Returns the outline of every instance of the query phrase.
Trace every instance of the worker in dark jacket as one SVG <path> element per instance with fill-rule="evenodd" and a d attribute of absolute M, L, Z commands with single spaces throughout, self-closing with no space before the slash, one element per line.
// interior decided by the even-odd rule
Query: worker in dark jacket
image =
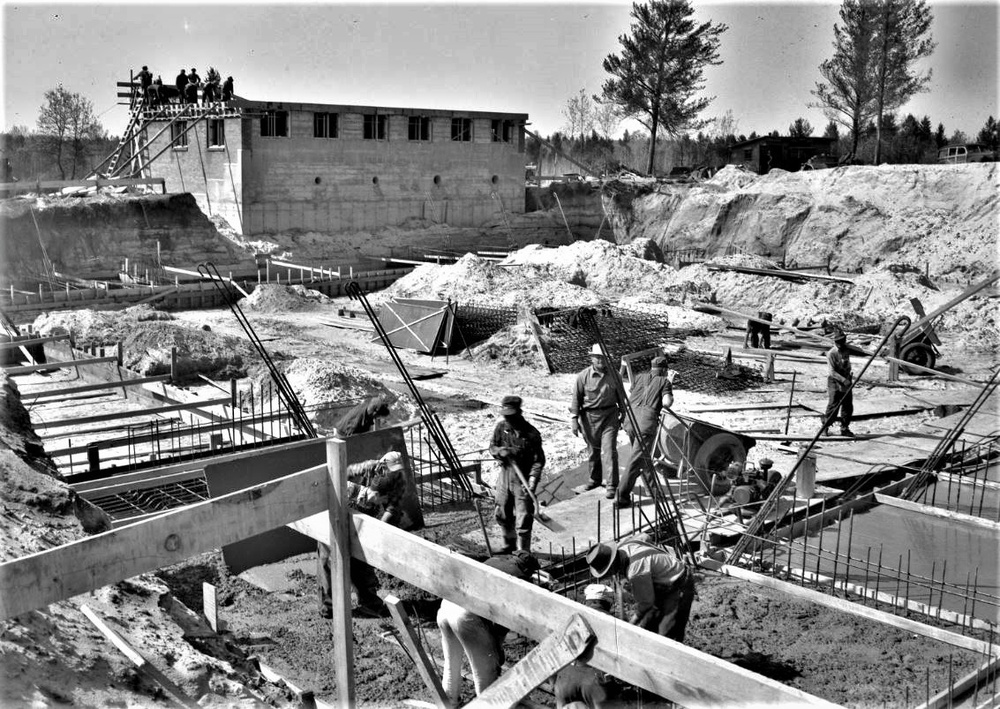
<path fill-rule="evenodd" d="M 234 81 L 232 76 L 228 76 L 223 83 L 221 88 L 222 96 L 222 101 L 229 101 L 233 99 L 234 93 Z"/>
<path fill-rule="evenodd" d="M 139 81 L 140 87 L 140 94 L 142 98 L 148 100 L 150 95 L 149 90 L 153 82 L 153 75 L 145 64 L 135 78 Z"/>
<path fill-rule="evenodd" d="M 747 324 L 744 342 L 744 348 L 759 348 L 770 349 L 770 323 L 773 319 L 773 314 L 765 311 L 758 311 L 757 315 L 757 319 L 767 321 L 766 323 L 759 322 L 748 319 Z"/>
<path fill-rule="evenodd" d="M 685 562 L 669 549 L 662 549 L 639 539 L 631 538 L 618 543 L 600 543 L 593 546 L 585 557 L 593 576 L 602 579 L 616 573 L 629 582 L 635 603 L 635 608 L 628 622 L 682 643 L 695 591 L 693 574 Z"/>
<path fill-rule="evenodd" d="M 615 678 L 592 667 L 582 660 L 575 660 L 558 672 L 555 677 L 554 692 L 557 709 L 568 707 L 595 709 L 610 706 L 609 701 L 619 691 L 619 684 Z M 614 590 L 603 584 L 590 584 L 584 590 L 584 605 L 604 613 L 610 613 L 613 605 Z"/>
<path fill-rule="evenodd" d="M 591 365 L 578 373 L 570 406 L 572 432 L 575 437 L 581 433 L 589 448 L 588 469 L 590 479 L 584 488 L 591 491 L 606 482 L 606 499 L 616 498 L 619 481 L 617 435 L 625 415 L 625 403 L 620 397 L 614 378 L 614 374 L 610 372 L 599 344 L 594 344 L 590 352 Z"/>
<path fill-rule="evenodd" d="M 390 451 L 380 458 L 350 465 L 348 469 L 348 507 L 398 527 L 402 518 L 401 502 L 406 490 L 403 455 L 396 451 Z M 350 560 L 350 577 L 357 594 L 358 606 L 354 613 L 366 617 L 382 617 L 388 614 L 377 592 L 379 587 L 378 580 L 372 567 L 352 556 Z M 330 547 L 320 543 L 317 575 L 319 583 L 320 615 L 325 618 L 332 617 L 332 589 L 330 583 Z"/>
<path fill-rule="evenodd" d="M 826 435 L 830 426 L 840 413 L 840 432 L 841 436 L 854 437 L 854 433 L 849 429 L 853 414 L 853 391 L 849 389 L 852 383 L 852 370 L 846 334 L 838 328 L 833 334 L 834 345 L 826 354 L 828 365 L 828 404 L 823 421 L 821 435 Z"/>
<path fill-rule="evenodd" d="M 193 67 L 187 77 L 187 84 L 185 87 L 185 96 L 187 103 L 197 104 L 198 98 L 198 91 L 201 87 L 201 78 Z"/>
<path fill-rule="evenodd" d="M 537 487 L 545 464 L 545 457 L 539 431 L 524 419 L 521 409 L 522 399 L 516 396 L 505 396 L 501 402 L 503 419 L 495 427 L 490 447 L 490 453 L 502 466 L 495 493 L 496 505 L 495 518 L 503 529 L 504 545 L 501 553 L 508 553 L 516 549 L 529 552 L 534 511 L 534 502 L 521 480 L 522 475 L 533 493 Z"/>
<path fill-rule="evenodd" d="M 619 485 L 617 492 L 616 505 L 623 508 L 631 505 L 631 493 L 644 465 L 643 457 L 647 453 L 652 453 L 662 410 L 671 407 L 673 403 L 672 385 L 667 375 L 667 357 L 659 356 L 652 360 L 651 369 L 636 376 L 630 392 L 630 404 L 639 428 L 638 432 L 632 430 L 631 421 L 626 420 L 625 429 L 632 444 L 629 462 L 626 472 Z M 644 463 L 651 466 L 651 460 Z"/>
<path fill-rule="evenodd" d="M 383 393 L 366 399 L 352 408 L 338 420 L 334 427 L 335 432 L 341 436 L 346 437 L 371 431 L 379 419 L 388 417 L 390 413 L 388 397 Z"/>
<path fill-rule="evenodd" d="M 188 83 L 188 76 L 185 70 L 181 69 L 175 80 L 175 84 L 178 91 L 180 104 L 185 101 L 186 93 L 186 87 Z"/>

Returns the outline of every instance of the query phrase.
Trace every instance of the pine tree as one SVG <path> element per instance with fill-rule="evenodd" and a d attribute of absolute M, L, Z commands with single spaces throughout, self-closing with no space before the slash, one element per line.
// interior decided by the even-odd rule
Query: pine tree
<path fill-rule="evenodd" d="M 977 136 L 977 142 L 982 144 L 995 152 L 1000 148 L 1000 125 L 991 114 L 983 127 L 979 132 Z"/>
<path fill-rule="evenodd" d="M 791 125 L 790 123 L 788 131 L 790 137 L 800 138 L 809 137 L 813 132 L 813 128 L 807 119 L 799 117 Z"/>
<path fill-rule="evenodd" d="M 698 24 L 691 18 L 694 11 L 690 0 L 651 0 L 646 4 L 633 3 L 630 34 L 620 36 L 621 54 L 608 54 L 603 63 L 604 69 L 611 75 L 602 86 L 602 100 L 615 104 L 624 117 L 636 119 L 649 130 L 648 175 L 654 171 L 657 132 L 661 127 L 670 135 L 676 135 L 685 130 L 696 129 L 704 125 L 697 117 L 711 102 L 712 98 L 694 96 L 704 87 L 703 72 L 705 66 L 719 64 L 718 51 L 721 35 L 728 27 L 710 22 Z"/>

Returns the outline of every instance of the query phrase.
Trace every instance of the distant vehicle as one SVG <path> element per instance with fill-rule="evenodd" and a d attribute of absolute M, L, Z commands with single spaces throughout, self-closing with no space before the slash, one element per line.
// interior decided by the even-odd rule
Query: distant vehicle
<path fill-rule="evenodd" d="M 820 169 L 825 169 L 835 167 L 839 165 L 839 159 L 834 156 L 826 154 L 819 154 L 811 157 L 803 164 L 801 169 L 805 170 Z"/>
<path fill-rule="evenodd" d="M 992 162 L 997 160 L 996 153 L 985 146 L 981 144 L 964 144 L 960 145 L 952 145 L 941 148 L 938 154 L 938 162 L 942 164 L 960 163 Z"/>

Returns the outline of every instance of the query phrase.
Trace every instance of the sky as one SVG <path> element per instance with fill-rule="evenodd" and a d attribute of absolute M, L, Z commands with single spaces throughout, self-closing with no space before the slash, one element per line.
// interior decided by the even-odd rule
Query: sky
<path fill-rule="evenodd" d="M 631 3 L 509 2 L 377 2 L 354 4 L 332 2 L 146 3 L 140 4 L 15 2 L 2 0 L 2 100 L 1 129 L 19 125 L 34 129 L 45 91 L 60 85 L 89 99 L 102 125 L 115 136 L 128 125 L 125 107 L 116 105 L 116 84 L 145 64 L 170 85 L 181 68 L 196 67 L 203 77 L 209 65 L 234 78 L 236 95 L 258 100 L 529 113 L 530 128 L 544 135 L 566 128 L 566 101 L 581 89 L 597 95 L 605 76 L 601 61 L 619 48 L 618 37 L 629 32 Z M 805 0 L 775 4 L 737 0 L 695 0 L 696 18 L 729 25 L 720 45 L 721 65 L 706 68 L 704 95 L 716 97 L 702 116 L 709 119 L 732 111 L 739 133 L 781 131 L 800 116 L 806 118 L 820 135 L 827 121 L 821 110 L 809 107 L 822 61 L 830 56 L 839 4 Z M 1000 0 L 976 2 L 931 2 L 936 52 L 920 66 L 933 72 L 928 92 L 916 96 L 900 110 L 943 124 L 949 135 L 959 128 L 973 138 L 990 115 L 998 118 L 998 23 Z"/>

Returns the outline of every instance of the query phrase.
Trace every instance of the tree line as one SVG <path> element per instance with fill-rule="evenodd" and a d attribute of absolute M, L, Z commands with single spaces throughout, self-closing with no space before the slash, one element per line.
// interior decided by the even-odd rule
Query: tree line
<path fill-rule="evenodd" d="M 60 85 L 44 93 L 45 102 L 40 108 L 34 131 L 25 126 L 17 126 L 0 134 L 0 152 L 4 161 L 4 182 L 11 178 L 24 181 L 74 180 L 87 178 L 96 166 L 115 149 L 118 143 L 118 137 L 109 136 L 94 114 L 92 103 L 87 98 Z"/>
<path fill-rule="evenodd" d="M 732 110 L 713 120 L 700 117 L 714 98 L 702 96 L 705 67 L 720 64 L 718 50 L 727 27 L 723 24 L 694 21 L 691 0 L 652 0 L 633 4 L 629 33 L 619 36 L 620 52 L 607 55 L 602 64 L 608 76 L 597 95 L 589 96 L 584 88 L 567 100 L 564 110 L 565 130 L 547 137 L 552 148 L 534 139 L 528 142 L 528 158 L 539 166 L 540 174 L 555 174 L 560 152 L 603 172 L 624 168 L 647 174 L 668 172 L 671 166 L 718 167 L 728 162 L 729 145 L 760 136 L 740 134 Z M 833 54 L 817 68 L 822 79 L 816 83 L 809 106 L 821 109 L 829 121 L 821 136 L 836 139 L 836 151 L 846 162 L 881 163 L 936 163 L 938 149 L 950 143 L 968 142 L 972 138 L 957 130 L 948 136 L 941 122 L 934 127 L 929 117 L 897 113 L 917 93 L 928 90 L 932 70 L 920 71 L 919 62 L 931 56 L 936 45 L 931 36 L 932 15 L 925 0 L 843 0 L 833 32 Z M 813 128 L 806 119 L 796 118 L 784 132 L 775 129 L 770 136 L 811 137 Z M 998 128 L 991 115 L 974 140 L 998 150 Z M 638 121 L 646 130 L 616 138 L 611 137 L 626 118 Z"/>

